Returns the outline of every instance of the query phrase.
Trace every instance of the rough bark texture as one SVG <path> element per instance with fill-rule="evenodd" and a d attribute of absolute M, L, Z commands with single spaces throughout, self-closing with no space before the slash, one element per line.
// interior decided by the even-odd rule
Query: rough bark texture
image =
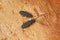
<path fill-rule="evenodd" d="M 60 1 L 58 0 L 0 0 L 0 40 L 60 40 Z M 33 19 L 34 18 L 42 14 L 46 14 L 42 16 L 40 16 L 37 20 L 36 18 L 36 22 L 27 28 L 26 29 L 22 29 L 21 25 L 28 20 L 32 19 L 30 18 L 24 17 L 21 15 L 19 13 L 20 10 L 24 10 L 29 12 L 33 15 Z"/>

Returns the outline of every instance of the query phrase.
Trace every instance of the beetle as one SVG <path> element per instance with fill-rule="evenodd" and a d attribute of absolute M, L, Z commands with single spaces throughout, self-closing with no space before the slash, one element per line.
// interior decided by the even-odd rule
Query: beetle
<path fill-rule="evenodd" d="M 31 20 L 26 21 L 28 22 L 23 23 L 22 28 L 26 28 L 30 26 L 31 24 L 35 23 L 35 19 L 31 19 Z"/>
<path fill-rule="evenodd" d="M 26 11 L 22 11 L 22 9 L 19 13 L 24 16 L 31 18 L 33 17 L 33 15 Z"/>

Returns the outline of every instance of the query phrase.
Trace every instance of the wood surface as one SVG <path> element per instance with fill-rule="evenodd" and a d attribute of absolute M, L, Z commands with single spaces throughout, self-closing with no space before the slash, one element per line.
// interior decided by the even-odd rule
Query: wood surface
<path fill-rule="evenodd" d="M 60 0 L 0 0 L 0 40 L 60 40 Z M 39 17 L 40 18 L 37 18 L 35 23 L 31 25 L 27 28 L 23 29 L 21 26 L 23 23 L 31 19 L 32 18 L 28 18 L 23 16 L 19 14 L 19 10 L 20 11 L 23 10 L 24 10 L 32 14 L 33 16 L 33 18 L 38 17 L 40 15 L 44 14 L 44 15 Z"/>

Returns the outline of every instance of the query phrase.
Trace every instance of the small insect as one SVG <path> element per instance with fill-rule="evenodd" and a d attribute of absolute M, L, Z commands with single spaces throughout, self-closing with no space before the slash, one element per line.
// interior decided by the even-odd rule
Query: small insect
<path fill-rule="evenodd" d="M 33 15 L 25 11 L 20 11 L 19 13 L 24 16 L 31 18 L 33 17 Z"/>
<path fill-rule="evenodd" d="M 26 22 L 22 25 L 22 28 L 26 28 L 30 26 L 31 24 L 35 23 L 35 19 L 32 19 Z"/>

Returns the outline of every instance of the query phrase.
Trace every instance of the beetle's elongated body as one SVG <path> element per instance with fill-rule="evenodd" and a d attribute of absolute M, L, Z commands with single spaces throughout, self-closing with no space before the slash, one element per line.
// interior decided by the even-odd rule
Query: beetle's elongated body
<path fill-rule="evenodd" d="M 28 27 L 35 22 L 37 21 L 35 20 L 41 16 L 43 16 L 43 14 L 38 16 L 37 17 L 27 21 L 28 22 L 23 23 L 22 28 L 27 28 Z M 20 11 L 20 14 L 27 17 L 32 18 L 33 16 L 33 15 L 25 11 Z"/>
<path fill-rule="evenodd" d="M 26 22 L 22 25 L 22 28 L 27 28 L 28 27 L 35 22 L 35 19 L 32 19 Z"/>
<path fill-rule="evenodd" d="M 20 11 L 19 13 L 24 16 L 31 18 L 33 17 L 33 15 L 25 11 Z"/>

